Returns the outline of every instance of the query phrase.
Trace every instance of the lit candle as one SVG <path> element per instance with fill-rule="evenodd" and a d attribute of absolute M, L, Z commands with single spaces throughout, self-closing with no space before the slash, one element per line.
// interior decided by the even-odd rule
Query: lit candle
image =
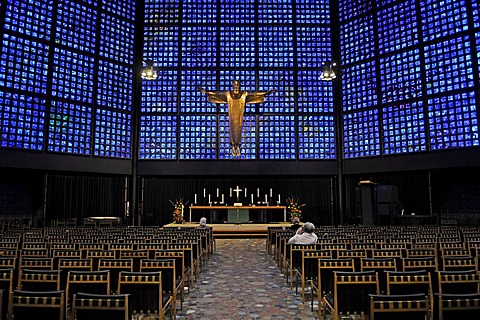
<path fill-rule="evenodd" d="M 251 201 L 252 205 L 254 201 L 254 197 L 252 193 L 251 195 Z"/>
<path fill-rule="evenodd" d="M 195 205 L 197 202 L 197 194 L 195 194 Z"/>
<path fill-rule="evenodd" d="M 257 199 L 259 196 L 259 188 L 257 188 Z"/>
<path fill-rule="evenodd" d="M 270 197 L 272 197 L 272 188 L 270 188 Z"/>
<path fill-rule="evenodd" d="M 279 204 L 281 202 L 281 198 L 279 193 L 278 195 L 278 200 Z"/>
<path fill-rule="evenodd" d="M 219 188 L 217 188 L 217 197 L 219 197 Z"/>
<path fill-rule="evenodd" d="M 224 203 L 224 194 L 222 194 L 222 203 Z"/>
<path fill-rule="evenodd" d="M 209 193 L 208 198 L 208 202 L 211 203 L 211 196 Z"/>
<path fill-rule="evenodd" d="M 232 188 L 230 188 L 230 197 L 232 197 Z"/>
<path fill-rule="evenodd" d="M 265 202 L 268 202 L 267 195 L 266 193 L 265 196 Z"/>
<path fill-rule="evenodd" d="M 245 199 L 247 196 L 247 188 L 245 188 Z"/>
<path fill-rule="evenodd" d="M 203 193 L 203 197 L 206 198 L 206 188 L 204 188 Z"/>

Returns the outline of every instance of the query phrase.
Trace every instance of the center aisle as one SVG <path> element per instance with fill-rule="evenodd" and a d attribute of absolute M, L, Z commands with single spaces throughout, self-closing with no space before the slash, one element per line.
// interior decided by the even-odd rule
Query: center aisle
<path fill-rule="evenodd" d="M 232 320 L 269 319 L 280 319 L 297 320 L 315 319 L 314 314 L 310 310 L 309 302 L 301 304 L 300 295 L 295 295 L 295 287 L 292 291 L 286 282 L 286 278 L 281 274 L 272 256 L 268 255 L 266 248 L 265 239 L 216 239 L 216 251 L 200 274 L 200 278 L 191 292 L 186 296 L 182 311 L 178 310 L 177 319 Z"/>

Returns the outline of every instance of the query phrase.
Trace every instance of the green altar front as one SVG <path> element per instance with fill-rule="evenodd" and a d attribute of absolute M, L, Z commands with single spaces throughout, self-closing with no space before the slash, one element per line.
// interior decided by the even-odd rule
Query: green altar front
<path fill-rule="evenodd" d="M 228 218 L 228 223 L 246 223 L 250 221 L 249 210 L 247 209 L 228 209 L 228 213 L 227 220 Z"/>

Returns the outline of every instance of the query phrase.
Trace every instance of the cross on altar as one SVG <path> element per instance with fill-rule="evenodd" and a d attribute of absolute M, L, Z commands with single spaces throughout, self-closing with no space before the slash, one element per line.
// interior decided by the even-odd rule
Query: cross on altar
<path fill-rule="evenodd" d="M 242 190 L 242 189 L 239 188 L 239 186 L 237 186 L 236 189 L 232 190 L 236 193 L 237 197 L 238 200 L 239 196 L 239 195 Z"/>

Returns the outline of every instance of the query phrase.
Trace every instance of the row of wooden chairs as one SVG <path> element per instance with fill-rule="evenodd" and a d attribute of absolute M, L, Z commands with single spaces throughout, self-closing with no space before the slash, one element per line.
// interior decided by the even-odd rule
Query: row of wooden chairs
<path fill-rule="evenodd" d="M 347 271 L 337 271 L 332 274 L 333 281 L 332 290 L 321 297 L 321 304 L 319 304 L 319 318 L 326 319 L 327 314 L 331 314 L 334 320 L 341 319 L 345 316 L 353 318 L 364 319 L 368 315 L 370 320 L 377 319 L 391 320 L 408 318 L 413 320 L 436 319 L 444 320 L 451 319 L 477 319 L 480 315 L 480 309 L 479 274 L 475 271 L 449 272 L 438 272 L 439 293 L 432 293 L 430 273 L 425 271 L 411 272 L 388 272 L 388 278 L 390 279 L 388 292 L 384 294 L 379 293 L 378 273 L 372 270 L 359 272 Z"/>
<path fill-rule="evenodd" d="M 198 279 L 200 270 L 214 250 L 211 229 L 191 230 L 177 229 L 162 233 L 165 237 L 159 237 L 160 233 L 156 230 L 145 237 L 140 237 L 135 230 L 119 228 L 123 238 L 102 243 L 95 243 L 90 241 L 101 237 L 88 237 L 89 232 L 98 233 L 96 229 L 83 228 L 78 234 L 85 235 L 85 237 L 70 236 L 78 230 L 72 229 L 55 228 L 55 231 L 69 235 L 68 241 L 81 240 L 77 242 L 64 242 L 59 238 L 51 237 L 50 231 L 29 230 L 19 234 L 18 230 L 4 232 L 0 238 L 0 269 L 9 270 L 4 281 L 0 280 L 0 286 L 4 286 L 2 307 L 4 311 L 3 318 L 7 319 L 9 310 L 12 310 L 14 290 L 25 292 L 63 292 L 65 299 L 64 305 L 68 315 L 72 317 L 73 294 L 80 293 L 91 287 L 98 287 L 103 280 L 102 286 L 109 285 L 105 290 L 84 293 L 112 295 L 121 295 L 125 290 L 120 291 L 120 275 L 161 271 L 160 281 L 163 286 L 161 290 L 165 297 L 169 297 L 164 304 L 171 317 L 175 317 L 178 304 L 182 308 L 185 295 L 193 286 L 193 282 Z M 145 299 L 138 299 L 140 293 L 131 295 L 127 304 L 133 305 L 129 312 L 147 314 L 159 313 L 160 307 L 151 309 L 156 304 L 149 302 L 147 306 L 140 306 Z M 115 234 L 112 227 L 110 235 Z M 21 317 L 15 315 L 15 320 Z M 14 246 L 21 249 L 15 250 Z"/>
<path fill-rule="evenodd" d="M 274 257 L 291 286 L 296 283 L 298 294 L 298 285 L 302 283 L 302 301 L 305 301 L 306 288 L 311 287 L 311 304 L 313 312 L 314 293 L 318 296 L 319 316 L 325 316 L 328 308 L 337 320 L 340 314 L 334 304 L 335 280 L 330 280 L 328 288 L 321 288 L 321 279 L 320 270 L 326 271 L 321 265 L 330 263 L 332 267 L 330 278 L 334 279 L 334 275 L 342 272 L 359 273 L 375 273 L 376 290 L 363 295 L 361 299 L 363 306 L 360 311 L 378 319 L 396 319 L 391 317 L 395 312 L 419 314 L 431 318 L 434 312 L 441 315 L 441 319 L 450 319 L 444 315 L 450 311 L 449 306 L 464 310 L 468 314 L 478 315 L 478 308 L 466 308 L 465 304 L 476 304 L 474 294 L 479 294 L 478 285 L 478 250 L 476 245 L 467 245 L 476 242 L 476 234 L 480 232 L 464 232 L 461 237 L 457 237 L 458 231 L 447 232 L 442 237 L 438 233 L 439 228 L 432 228 L 436 232 L 432 242 L 412 242 L 412 237 L 406 237 L 402 242 L 398 236 L 398 228 L 387 238 L 372 237 L 371 241 L 365 241 L 366 238 L 354 238 L 360 231 L 355 227 L 355 232 L 344 237 L 334 234 L 335 240 L 328 239 L 328 237 L 321 237 L 316 245 L 291 245 L 287 243 L 293 232 L 277 228 L 268 234 L 267 249 Z M 469 293 L 472 297 L 464 297 L 457 303 L 442 297 L 437 285 L 440 280 L 436 275 L 440 273 L 473 272 L 477 278 L 476 289 Z M 413 273 L 426 273 L 429 277 L 435 275 L 429 282 L 427 288 L 419 292 L 421 285 L 420 277 L 416 274 L 413 286 L 418 291 L 395 293 L 389 290 L 393 280 L 388 278 L 386 274 Z M 346 308 L 345 312 L 354 312 L 359 310 Z M 353 318 L 362 314 L 352 314 L 347 315 Z M 448 296 L 456 293 L 443 292 Z M 400 286 L 406 285 L 402 279 Z M 344 289 L 341 294 L 347 294 Z M 418 310 L 413 310 L 414 304 Z M 331 301 L 325 300 L 329 296 Z M 410 295 L 410 299 L 404 295 Z"/>

